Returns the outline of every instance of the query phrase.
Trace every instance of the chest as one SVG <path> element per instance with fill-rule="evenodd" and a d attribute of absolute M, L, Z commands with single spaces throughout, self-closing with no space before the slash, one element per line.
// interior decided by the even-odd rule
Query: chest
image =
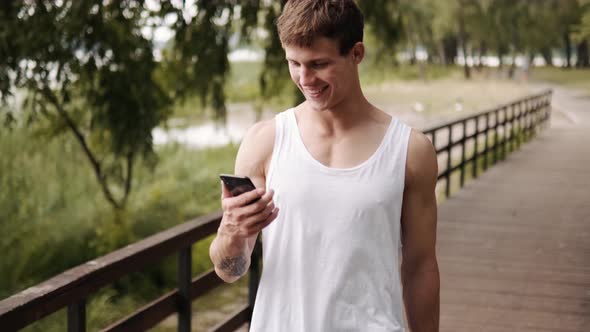
<path fill-rule="evenodd" d="M 300 164 L 296 167 L 291 167 L 288 173 L 278 172 L 280 180 L 275 183 L 276 199 L 310 215 L 316 216 L 320 219 L 347 219 L 353 216 L 360 216 L 386 210 L 400 204 L 403 196 L 403 186 L 398 177 L 390 173 L 361 172 L 349 175 L 337 174 L 339 175 L 327 174 L 310 169 L 304 164 Z"/>
<path fill-rule="evenodd" d="M 311 157 L 327 167 L 336 168 L 350 168 L 358 165 L 369 159 L 372 155 L 376 153 L 384 138 L 385 130 L 378 128 L 372 131 L 353 132 L 337 137 L 333 135 L 323 135 L 302 129 L 301 134 L 301 140 L 305 148 Z"/>
<path fill-rule="evenodd" d="M 343 248 L 357 248 L 365 246 L 368 239 L 381 243 L 389 243 L 398 237 L 403 193 L 403 184 L 394 177 L 372 173 L 338 176 L 328 175 L 321 172 L 310 172 L 304 164 L 299 164 L 298 167 L 285 168 L 277 173 L 273 185 L 275 192 L 275 202 L 282 212 L 281 220 L 274 226 L 295 238 L 301 237 L 331 252 L 344 254 Z"/>

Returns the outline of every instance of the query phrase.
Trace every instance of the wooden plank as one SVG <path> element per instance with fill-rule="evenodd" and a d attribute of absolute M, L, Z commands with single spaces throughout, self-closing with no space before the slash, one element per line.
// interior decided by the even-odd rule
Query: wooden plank
<path fill-rule="evenodd" d="M 243 326 L 244 323 L 247 322 L 251 310 L 250 305 L 244 305 L 232 314 L 231 317 L 215 326 L 208 331 L 212 332 L 232 332 Z"/>
<path fill-rule="evenodd" d="M 508 305 L 504 308 L 498 308 L 486 306 L 476 306 L 469 303 L 467 304 L 446 304 L 445 309 L 445 313 L 441 316 L 441 320 L 445 320 L 447 324 L 446 328 L 450 327 L 452 331 L 479 331 L 482 329 L 474 329 L 462 330 L 457 326 L 454 325 L 456 321 L 466 322 L 478 326 L 484 327 L 499 323 L 505 328 L 501 331 L 520 331 L 523 329 L 538 330 L 547 329 L 558 331 L 566 331 L 587 332 L 590 326 L 585 321 L 585 316 L 574 314 L 570 314 L 559 312 L 558 310 L 546 312 L 531 311 Z"/>
<path fill-rule="evenodd" d="M 104 332 L 117 332 L 140 331 L 144 331 L 155 326 L 160 322 L 177 310 L 177 305 L 181 299 L 177 288 L 175 289 L 139 309 L 130 315 L 102 330 Z M 216 274 L 214 270 L 208 270 L 192 280 L 190 294 L 192 300 L 206 293 L 215 288 L 224 284 L 224 283 Z"/>
<path fill-rule="evenodd" d="M 579 153 L 579 142 L 590 141 L 589 130 L 579 131 L 550 130 L 511 154 L 506 160 L 485 173 L 476 181 L 469 182 L 463 189 L 439 206 L 437 254 L 441 273 L 441 331 L 555 331 L 581 332 L 590 331 L 590 204 L 590 154 Z"/>

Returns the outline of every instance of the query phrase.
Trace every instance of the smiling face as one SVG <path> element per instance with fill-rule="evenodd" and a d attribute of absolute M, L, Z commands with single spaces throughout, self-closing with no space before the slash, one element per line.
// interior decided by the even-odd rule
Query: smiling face
<path fill-rule="evenodd" d="M 304 95 L 309 106 L 314 110 L 320 111 L 331 109 L 350 98 L 356 96 L 360 89 L 357 67 L 364 55 L 364 45 L 360 42 L 355 44 L 349 54 L 341 55 L 338 41 L 324 37 L 319 37 L 314 39 L 309 47 L 302 47 L 295 45 L 285 45 L 286 58 L 288 62 L 290 74 L 293 81 Z"/>

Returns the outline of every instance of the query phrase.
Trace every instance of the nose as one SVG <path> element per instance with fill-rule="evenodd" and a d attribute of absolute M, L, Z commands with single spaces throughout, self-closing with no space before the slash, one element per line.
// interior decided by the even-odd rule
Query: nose
<path fill-rule="evenodd" d="M 308 86 L 312 85 L 315 79 L 315 74 L 313 70 L 309 69 L 304 66 L 300 67 L 299 77 L 300 85 L 303 86 Z"/>

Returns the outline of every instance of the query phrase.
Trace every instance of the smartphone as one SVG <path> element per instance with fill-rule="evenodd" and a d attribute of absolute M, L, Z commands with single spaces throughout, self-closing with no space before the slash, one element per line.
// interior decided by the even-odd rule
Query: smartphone
<path fill-rule="evenodd" d="M 220 177 L 223 182 L 230 192 L 231 192 L 232 196 L 237 196 L 245 192 L 251 191 L 256 189 L 256 188 L 252 181 L 246 176 L 241 176 L 226 174 L 221 174 Z"/>

